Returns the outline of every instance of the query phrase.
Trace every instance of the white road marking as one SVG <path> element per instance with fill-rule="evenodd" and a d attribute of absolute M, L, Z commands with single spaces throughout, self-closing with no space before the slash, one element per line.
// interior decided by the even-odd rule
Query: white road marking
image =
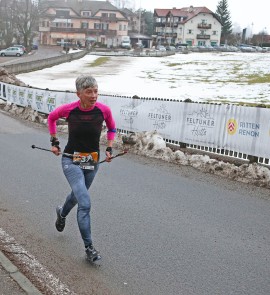
<path fill-rule="evenodd" d="M 0 239 L 5 251 L 8 253 L 12 253 L 12 257 L 13 256 L 23 264 L 25 269 L 31 273 L 35 278 L 35 279 L 45 290 L 51 294 L 60 295 L 75 295 L 77 294 L 69 290 L 68 286 L 64 284 L 56 277 L 48 271 L 45 267 L 41 265 L 35 257 L 26 251 L 23 247 L 16 243 L 15 239 L 7 234 L 4 230 L 0 228 Z"/>

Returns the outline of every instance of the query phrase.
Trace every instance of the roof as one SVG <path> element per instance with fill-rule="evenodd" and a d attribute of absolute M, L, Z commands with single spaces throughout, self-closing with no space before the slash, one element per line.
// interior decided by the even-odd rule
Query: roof
<path fill-rule="evenodd" d="M 85 10 L 89 11 L 89 9 L 92 13 L 92 17 L 96 15 L 98 11 L 102 10 L 111 11 L 118 11 L 124 16 L 122 12 L 116 7 L 109 2 L 107 1 L 94 1 L 84 0 L 80 1 L 76 0 L 57 0 L 53 1 L 49 1 L 45 2 L 45 5 L 49 8 L 59 8 L 57 9 L 70 8 L 78 15 L 82 14 L 80 12 Z"/>
<path fill-rule="evenodd" d="M 210 14 L 214 16 L 218 21 L 218 19 L 214 13 L 206 7 L 197 7 L 189 6 L 191 7 L 186 7 L 179 9 L 175 8 L 169 9 L 155 9 L 154 12 L 154 16 L 157 17 L 166 17 L 170 15 L 177 17 L 183 17 L 183 23 L 187 22 L 188 21 L 199 14 L 202 13 Z"/>
<path fill-rule="evenodd" d="M 127 16 L 132 16 L 137 15 L 129 9 L 125 8 L 121 9 L 120 10 Z"/>

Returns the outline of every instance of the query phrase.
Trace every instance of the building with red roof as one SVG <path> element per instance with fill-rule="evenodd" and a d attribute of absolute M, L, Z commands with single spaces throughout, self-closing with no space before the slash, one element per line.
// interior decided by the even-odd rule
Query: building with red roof
<path fill-rule="evenodd" d="M 222 25 L 215 13 L 205 7 L 195 7 L 192 6 L 179 9 L 175 8 L 169 9 L 154 9 L 154 22 L 155 40 L 157 44 L 186 44 L 190 46 L 214 46 L 220 44 L 221 31 Z"/>

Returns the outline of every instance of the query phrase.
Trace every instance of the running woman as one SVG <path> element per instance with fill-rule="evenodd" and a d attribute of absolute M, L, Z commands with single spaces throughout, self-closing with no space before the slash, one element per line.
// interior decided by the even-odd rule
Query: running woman
<path fill-rule="evenodd" d="M 78 225 L 84 245 L 87 259 L 91 261 L 95 261 L 101 258 L 98 251 L 94 248 L 91 233 L 91 222 L 90 217 L 91 201 L 89 189 L 99 168 L 100 148 L 100 138 L 104 120 L 108 129 L 107 135 L 106 161 L 110 163 L 112 155 L 112 147 L 115 136 L 116 130 L 115 122 L 110 109 L 107 105 L 97 102 L 98 94 L 98 87 L 97 82 L 91 75 L 81 75 L 76 80 L 76 93 L 79 99 L 74 102 L 62 105 L 57 108 L 48 115 L 48 127 L 51 137 L 50 141 L 52 146 L 51 151 L 56 155 L 61 154 L 60 143 L 57 137 L 57 127 L 56 123 L 59 118 L 65 118 L 68 123 L 68 141 L 64 149 L 65 153 L 74 154 L 74 159 L 62 156 L 62 168 L 65 176 L 71 188 L 71 193 L 67 196 L 63 206 L 57 206 L 56 211 L 57 217 L 55 225 L 57 230 L 61 232 L 64 230 L 66 218 L 73 207 L 77 204 L 77 219 Z"/>

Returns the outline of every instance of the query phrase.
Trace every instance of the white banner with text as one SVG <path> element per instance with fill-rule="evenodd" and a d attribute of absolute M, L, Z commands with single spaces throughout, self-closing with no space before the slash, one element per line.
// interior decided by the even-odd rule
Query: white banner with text
<path fill-rule="evenodd" d="M 270 147 L 270 110 L 265 108 L 236 106 L 237 105 L 221 105 L 211 104 L 191 103 L 168 100 L 133 98 L 128 97 L 104 95 L 100 94 L 99 101 L 110 106 L 118 128 L 127 132 L 134 132 L 151 131 L 155 130 L 169 142 L 178 143 L 183 142 L 189 144 L 229 150 L 255 156 L 266 158 L 270 158 L 269 145 Z M 0 82 L 0 98 L 14 104 L 21 106 L 30 107 L 35 110 L 42 113 L 48 114 L 53 110 L 60 105 L 74 101 L 78 99 L 75 92 L 61 92 L 17 86 Z"/>

